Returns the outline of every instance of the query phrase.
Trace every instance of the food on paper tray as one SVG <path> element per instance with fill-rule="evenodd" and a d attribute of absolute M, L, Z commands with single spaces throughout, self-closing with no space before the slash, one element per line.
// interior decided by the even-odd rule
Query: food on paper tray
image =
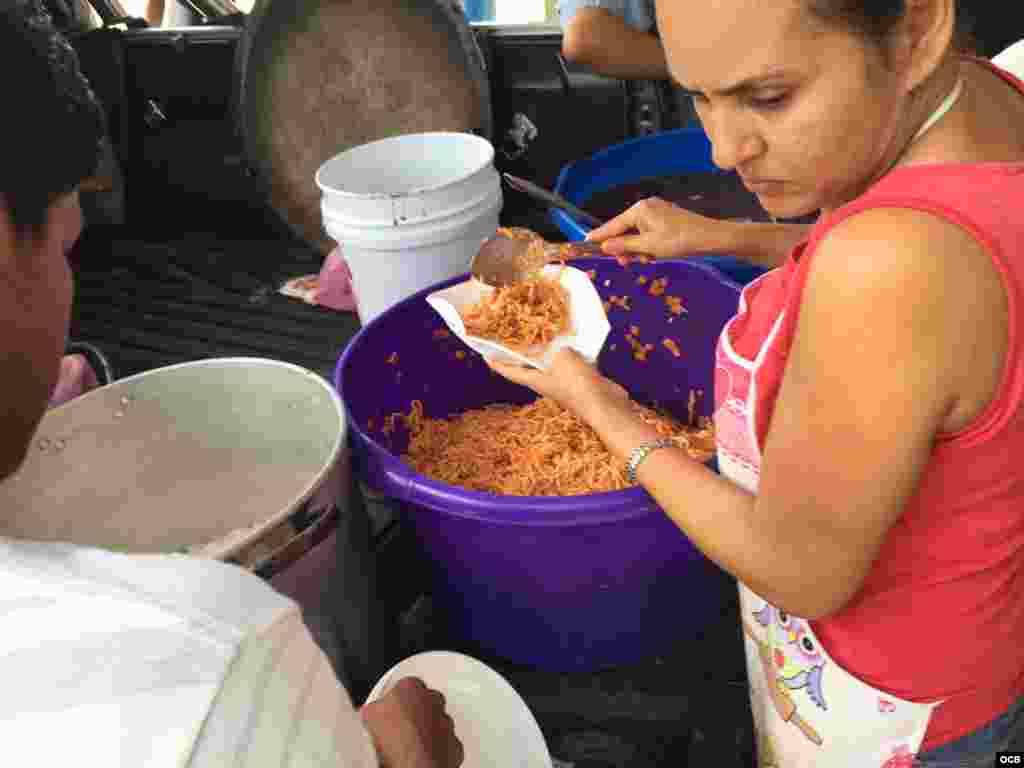
<path fill-rule="evenodd" d="M 524 351 L 539 345 L 547 345 L 556 337 L 570 330 L 570 298 L 568 292 L 557 279 L 542 276 L 536 279 L 496 289 L 473 306 L 463 309 L 461 313 L 467 333 L 477 337 L 489 340 L 518 351 Z"/>

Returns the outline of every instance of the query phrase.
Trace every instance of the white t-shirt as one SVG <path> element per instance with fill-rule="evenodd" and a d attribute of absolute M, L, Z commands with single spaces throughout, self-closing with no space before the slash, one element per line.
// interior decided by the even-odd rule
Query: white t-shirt
<path fill-rule="evenodd" d="M 303 623 L 299 606 L 240 568 L 213 561 L 177 556 L 129 556 L 75 546 L 14 541 L 0 537 L 0 742 L 4 766 L 93 766 L 135 768 L 320 768 L 370 768 L 378 764 L 370 737 L 326 658 Z"/>
<path fill-rule="evenodd" d="M 1024 79 L 1024 39 L 1012 45 L 996 56 L 992 58 L 993 63 L 1005 70 L 1013 74 L 1020 79 Z"/>

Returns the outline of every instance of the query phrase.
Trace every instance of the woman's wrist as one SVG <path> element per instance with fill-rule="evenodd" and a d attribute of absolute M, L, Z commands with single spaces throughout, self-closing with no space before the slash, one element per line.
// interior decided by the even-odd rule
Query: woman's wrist
<path fill-rule="evenodd" d="M 743 258 L 750 245 L 750 232 L 748 223 L 729 220 L 715 220 L 715 233 L 711 239 L 711 253 L 730 255 Z"/>
<path fill-rule="evenodd" d="M 574 404 L 572 408 L 580 419 L 597 431 L 602 421 L 608 416 L 609 412 L 617 406 L 620 399 L 627 406 L 629 401 L 623 398 L 615 398 L 604 392 L 594 392 L 579 398 Z"/>
<path fill-rule="evenodd" d="M 628 399 L 608 396 L 594 396 L 581 402 L 578 413 L 583 421 L 590 425 L 609 451 L 619 460 L 627 463 L 635 447 L 645 442 L 662 436 L 653 427 L 643 422 L 633 408 Z"/>

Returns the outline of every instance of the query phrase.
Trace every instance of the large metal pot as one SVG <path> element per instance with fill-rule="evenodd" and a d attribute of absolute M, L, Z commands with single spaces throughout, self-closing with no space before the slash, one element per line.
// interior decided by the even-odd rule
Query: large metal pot
<path fill-rule="evenodd" d="M 358 632 L 367 625 L 369 590 L 354 584 L 341 600 L 328 589 L 339 564 L 353 547 L 366 558 L 366 545 L 351 541 L 352 522 L 346 514 L 350 479 L 344 410 L 336 391 L 317 373 L 286 363 L 262 358 L 209 359 L 152 370 L 95 390 L 45 413 L 24 466 L 0 486 L 0 534 L 15 538 L 69 542 L 134 553 L 186 553 L 236 563 L 258 574 L 300 603 L 308 617 L 325 617 Z M 359 640 L 350 634 L 345 644 L 359 656 Z M 338 617 L 341 604 L 349 615 Z"/>
<path fill-rule="evenodd" d="M 292 232 L 326 256 L 335 244 L 322 230 L 320 196 L 313 177 L 324 162 L 347 149 L 397 135 L 435 131 L 474 132 L 490 140 L 492 127 L 490 88 L 484 58 L 461 8 L 454 0 L 257 0 L 239 43 L 236 59 L 237 81 L 234 110 L 248 165 L 265 187 L 268 203 Z"/>

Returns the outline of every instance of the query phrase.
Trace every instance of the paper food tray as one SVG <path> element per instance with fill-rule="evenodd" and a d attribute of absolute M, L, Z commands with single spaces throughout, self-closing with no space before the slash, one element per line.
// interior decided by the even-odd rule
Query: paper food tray
<path fill-rule="evenodd" d="M 570 308 L 570 331 L 555 337 L 547 346 L 537 345 L 523 354 L 488 340 L 467 334 L 460 311 L 478 303 L 495 289 L 473 278 L 429 295 L 426 300 L 442 318 L 450 330 L 473 350 L 490 360 L 520 364 L 546 370 L 558 351 L 567 347 L 574 349 L 588 362 L 595 363 L 610 331 L 610 326 L 598 292 L 587 274 L 573 267 L 549 264 L 541 272 L 548 277 L 556 277 L 569 294 Z"/>
<path fill-rule="evenodd" d="M 452 718 L 456 735 L 463 744 L 464 752 L 463 768 L 553 768 L 553 762 L 542 732 L 527 704 L 504 677 L 483 662 L 463 654 L 445 651 L 428 651 L 410 657 L 399 662 L 381 677 L 367 698 L 369 703 L 383 696 L 403 677 L 419 677 L 427 686 L 444 694 L 446 712 Z"/>

